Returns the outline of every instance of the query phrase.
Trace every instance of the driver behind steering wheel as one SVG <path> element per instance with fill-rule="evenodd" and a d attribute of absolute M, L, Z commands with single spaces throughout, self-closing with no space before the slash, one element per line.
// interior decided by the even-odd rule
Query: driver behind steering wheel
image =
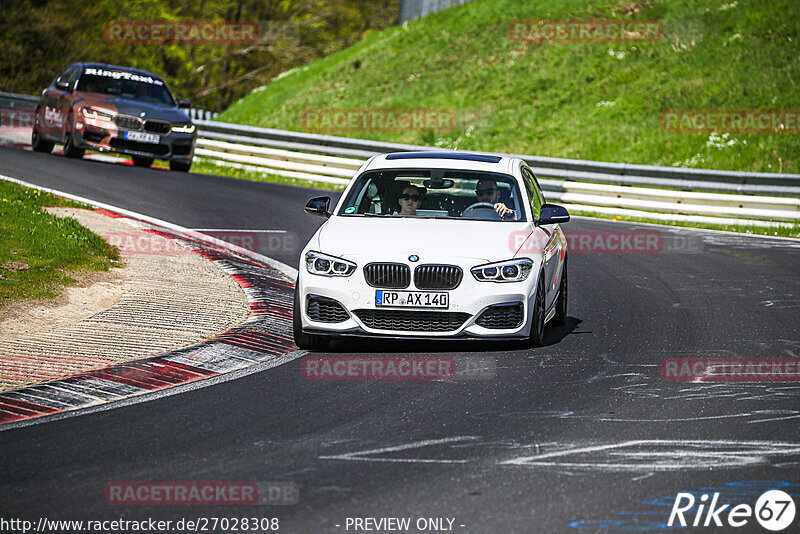
<path fill-rule="evenodd" d="M 487 179 L 480 179 L 477 184 L 475 192 L 478 202 L 487 202 L 492 204 L 495 211 L 500 217 L 512 219 L 516 220 L 516 215 L 514 211 L 501 202 L 499 203 L 500 191 L 495 180 Z"/>

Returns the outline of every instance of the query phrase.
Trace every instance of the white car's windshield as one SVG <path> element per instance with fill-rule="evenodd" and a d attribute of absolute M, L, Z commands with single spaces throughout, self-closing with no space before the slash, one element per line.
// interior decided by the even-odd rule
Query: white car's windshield
<path fill-rule="evenodd" d="M 361 175 L 349 192 L 338 214 L 346 216 L 417 217 L 462 219 L 492 221 L 525 221 L 525 214 L 516 180 L 511 176 L 497 173 L 438 169 L 429 170 L 403 169 L 369 171 Z"/>

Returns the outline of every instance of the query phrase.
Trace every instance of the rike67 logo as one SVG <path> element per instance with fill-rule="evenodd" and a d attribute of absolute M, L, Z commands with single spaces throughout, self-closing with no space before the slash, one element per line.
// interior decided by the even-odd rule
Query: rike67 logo
<path fill-rule="evenodd" d="M 734 506 L 727 504 L 718 504 L 720 493 L 716 492 L 711 495 L 704 493 L 697 499 L 694 493 L 678 493 L 673 505 L 667 526 L 718 527 L 728 526 L 733 527 L 751 527 L 748 531 L 752 531 L 752 522 L 754 515 L 756 521 L 765 529 L 776 532 L 784 530 L 793 525 L 796 513 L 795 503 L 791 496 L 784 491 L 773 489 L 762 494 L 758 499 L 753 508 L 748 504 L 741 503 Z"/>

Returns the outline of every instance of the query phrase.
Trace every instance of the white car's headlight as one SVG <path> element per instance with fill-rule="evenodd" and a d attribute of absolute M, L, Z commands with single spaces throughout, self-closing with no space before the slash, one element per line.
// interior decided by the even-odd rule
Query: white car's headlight
<path fill-rule="evenodd" d="M 480 265 L 471 269 L 471 272 L 476 280 L 484 282 L 516 282 L 526 280 L 531 271 L 533 266 L 533 261 L 527 258 L 521 258 Z"/>
<path fill-rule="evenodd" d="M 318 252 L 308 251 L 305 256 L 306 266 L 309 273 L 324 276 L 348 276 L 352 275 L 356 268 L 356 264 L 347 260 Z"/>

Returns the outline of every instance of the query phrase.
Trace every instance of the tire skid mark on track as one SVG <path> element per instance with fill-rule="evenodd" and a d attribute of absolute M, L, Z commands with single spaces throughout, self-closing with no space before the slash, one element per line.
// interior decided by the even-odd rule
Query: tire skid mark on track
<path fill-rule="evenodd" d="M 145 359 L 94 370 L 66 378 L 17 389 L 0 394 L 0 424 L 20 421 L 97 405 L 165 389 L 237 370 L 287 353 L 295 349 L 292 336 L 291 310 L 294 285 L 285 280 L 285 275 L 272 267 L 228 250 L 175 230 L 169 230 L 99 207 L 96 211 L 110 217 L 127 219 L 133 224 L 166 238 L 171 239 L 214 262 L 240 285 L 247 296 L 250 307 L 250 316 L 246 321 L 208 341 Z"/>

